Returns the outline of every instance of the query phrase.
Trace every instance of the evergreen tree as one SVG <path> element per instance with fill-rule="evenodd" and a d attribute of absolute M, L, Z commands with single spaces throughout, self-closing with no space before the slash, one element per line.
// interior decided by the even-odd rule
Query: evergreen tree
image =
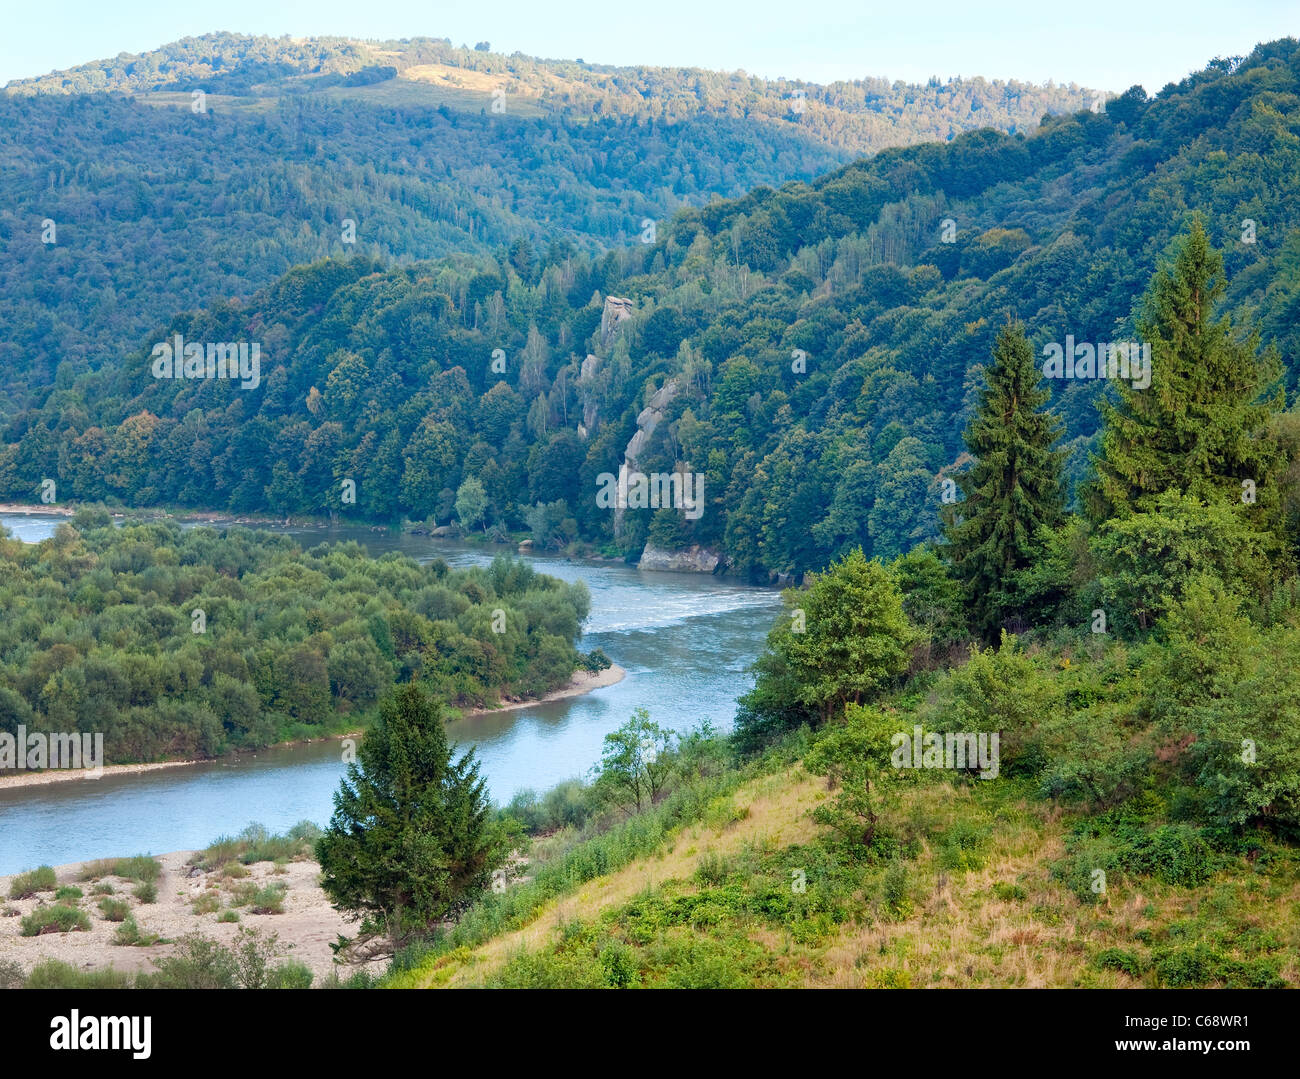
<path fill-rule="evenodd" d="M 944 512 L 945 552 L 965 590 L 970 624 L 992 639 L 1004 623 L 1029 616 L 1029 594 L 1024 577 L 1042 551 L 1044 530 L 1057 526 L 1063 515 L 1062 454 L 1052 448 L 1060 433 L 1060 423 L 1044 409 L 1050 394 L 1041 385 L 1031 349 L 1020 322 L 1009 322 L 999 333 L 976 413 L 964 435 L 967 447 L 977 460 L 971 469 L 956 478 L 964 499 Z"/>
<path fill-rule="evenodd" d="M 488 885 L 493 871 L 505 861 L 510 838 L 493 817 L 472 750 L 455 760 L 448 744 L 440 704 L 411 682 L 383 701 L 376 724 L 367 733 L 335 796 L 335 812 L 317 847 L 324 889 L 336 907 L 362 916 L 360 943 L 381 937 L 395 947 L 458 910 Z"/>
<path fill-rule="evenodd" d="M 1273 347 L 1259 355 L 1259 333 L 1243 338 L 1233 334 L 1229 316 L 1213 317 L 1226 288 L 1222 257 L 1210 244 L 1199 216 L 1188 234 L 1177 246 L 1172 261 L 1155 274 L 1145 296 L 1137 326 L 1141 341 L 1151 346 L 1151 385 L 1142 390 L 1120 380 L 1118 401 L 1102 403 L 1104 424 L 1095 480 L 1084 490 L 1084 500 L 1094 521 L 1150 510 L 1159 496 L 1173 490 L 1203 502 L 1243 502 L 1243 481 L 1252 485 L 1253 513 L 1261 522 L 1270 521 L 1277 504 L 1277 450 L 1264 435 L 1272 412 L 1281 411 L 1281 394 L 1263 398 L 1280 376 L 1280 362 Z"/>

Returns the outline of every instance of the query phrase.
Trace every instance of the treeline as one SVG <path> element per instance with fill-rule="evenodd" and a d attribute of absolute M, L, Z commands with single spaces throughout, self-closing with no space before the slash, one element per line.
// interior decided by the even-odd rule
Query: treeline
<path fill-rule="evenodd" d="M 238 528 L 184 530 L 174 523 L 113 526 L 105 512 L 85 509 L 39 545 L 0 540 L 0 602 L 6 615 L 0 630 L 0 731 L 102 732 L 109 764 L 214 755 L 363 725 L 377 700 L 397 684 L 417 681 L 436 698 L 454 706 L 494 705 L 502 694 L 537 697 L 566 684 L 583 657 L 574 648 L 590 606 L 586 587 L 539 575 L 523 562 L 498 557 L 487 569 L 452 570 L 440 559 L 424 566 L 394 553 L 372 560 L 356 542 L 301 549 L 286 537 Z"/>
<path fill-rule="evenodd" d="M 1030 137 L 982 131 L 937 144 L 888 151 L 817 180 L 681 212 L 644 243 L 599 257 L 519 239 L 492 258 L 383 269 L 374 260 L 327 261 L 293 270 L 246 305 L 224 304 L 176 318 L 111 369 L 61 380 L 42 405 L 13 419 L 0 454 L 0 496 L 32 499 L 50 477 L 63 497 L 299 513 L 332 511 L 369 519 L 458 519 L 501 536 L 526 529 L 551 548 L 579 541 L 634 558 L 649 538 L 668 548 L 698 544 L 723 552 L 733 572 L 759 579 L 817 569 L 855 548 L 889 559 L 939 535 L 943 492 L 971 463 L 961 438 L 1004 311 L 1020 313 L 1034 353 L 1050 342 L 1136 340 L 1133 309 L 1157 263 L 1196 208 L 1224 259 L 1229 282 L 1220 304 L 1250 314 L 1263 340 L 1294 356 L 1300 279 L 1300 226 L 1289 216 L 1300 201 L 1300 141 L 1287 103 L 1300 88 L 1300 46 L 1290 40 L 1263 46 L 1238 65 L 1216 64 L 1149 101 L 1138 90 L 1091 111 L 1052 120 Z M 645 473 L 688 469 L 704 475 L 705 509 L 697 518 L 669 508 L 614 514 L 596 503 L 597 476 L 617 472 L 650 400 L 634 464 Z M 179 332 L 189 341 L 261 341 L 262 385 L 248 392 L 214 380 L 157 380 L 150 373 L 151 344 Z M 1059 380 L 1048 386 L 1063 429 L 1068 500 L 1088 473 L 1100 399 L 1116 392 L 1105 379 Z M 1234 182 L 1224 180 L 1221 161 L 1234 161 Z"/>

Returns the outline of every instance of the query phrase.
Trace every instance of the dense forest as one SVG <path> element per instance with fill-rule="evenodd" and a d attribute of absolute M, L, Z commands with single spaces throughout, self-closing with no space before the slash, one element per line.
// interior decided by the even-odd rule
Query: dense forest
<path fill-rule="evenodd" d="M 486 569 L 451 570 L 441 559 L 424 566 L 396 554 L 371 559 L 357 543 L 322 545 L 305 552 L 286 537 L 243 529 L 182 529 L 174 523 L 115 526 L 103 510 L 85 509 L 39 545 L 0 539 L 5 618 L 0 633 L 0 732 L 102 731 L 107 764 L 205 756 L 362 727 L 377 700 L 398 684 L 414 679 L 453 707 L 496 704 L 502 693 L 537 697 L 566 684 L 584 658 L 574 647 L 590 607 L 586 587 L 537 574 L 526 564 L 501 558 Z"/>
<path fill-rule="evenodd" d="M 1300 174 L 1300 46 L 1292 39 L 1259 47 L 1248 59 L 1218 62 L 1150 100 L 1136 87 L 1099 110 L 1048 119 L 1032 134 L 979 131 L 942 143 L 888 150 L 817 179 L 677 212 L 648 242 L 594 257 L 557 242 L 541 250 L 522 235 L 495 255 L 389 268 L 371 258 L 332 259 L 295 269 L 246 302 L 228 301 L 160 323 L 140 347 L 96 371 L 62 378 L 41 404 L 13 418 L 0 457 L 0 495 L 31 499 L 52 478 L 61 498 L 176 504 L 287 514 L 331 511 L 372 520 L 456 520 L 499 536 L 528 529 L 538 544 L 559 548 L 580 540 L 634 559 L 645 544 L 718 549 L 732 571 L 760 579 L 815 570 L 855 548 L 889 559 L 938 534 L 946 480 L 956 484 L 973 460 L 961 440 L 997 330 L 1008 315 L 1022 319 L 1035 356 L 1049 343 L 1139 340 L 1135 311 L 1152 271 L 1193 219 L 1202 220 L 1226 267 L 1220 309 L 1248 318 L 1260 333 L 1256 348 L 1294 356 L 1300 306 L 1300 224 L 1292 219 Z M 245 391 L 232 381 L 153 378 L 153 346 L 180 334 L 186 342 L 259 341 L 261 384 Z M 625 464 L 644 472 L 694 471 L 704 477 L 704 511 L 610 512 L 595 499 L 599 477 Z M 1049 380 L 1071 497 L 1090 472 L 1100 404 L 1117 393 L 1110 379 Z M 1280 385 L 1295 387 L 1294 365 L 1280 370 Z"/>
<path fill-rule="evenodd" d="M 460 49 L 429 39 L 369 45 L 337 39 L 274 39 L 215 34 L 9 86 L 0 97 L 0 180 L 8 196 L 0 212 L 0 361 L 18 377 L 0 391 L 0 416 L 30 401 L 31 392 L 113 359 L 122 346 L 177 310 L 251 293 L 300 263 L 353 250 L 393 261 L 492 253 L 517 241 L 593 252 L 638 241 L 647 220 L 661 221 L 682 206 L 819 174 L 863 153 L 992 125 L 1008 130 L 1032 128 L 1043 114 L 1077 109 L 1092 99 L 1083 89 L 967 81 L 920 87 L 879 82 L 798 87 L 748 77 L 672 69 L 599 67 Z"/>

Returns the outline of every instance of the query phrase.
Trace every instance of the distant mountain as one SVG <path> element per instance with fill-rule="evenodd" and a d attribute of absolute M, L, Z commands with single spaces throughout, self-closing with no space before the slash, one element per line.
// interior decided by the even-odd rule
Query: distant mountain
<path fill-rule="evenodd" d="M 862 154 L 991 125 L 1007 131 L 1033 129 L 1044 114 L 1073 111 L 1095 96 L 1085 89 L 964 80 L 920 87 L 871 79 L 825 87 L 698 70 L 618 67 L 493 54 L 427 38 L 375 44 L 329 38 L 296 40 L 213 34 L 8 85 L 0 98 L 0 326 L 0 360 L 12 376 L 0 391 L 0 416 L 37 399 L 42 388 L 105 362 L 174 310 L 251 294 L 297 264 L 334 254 L 363 253 L 389 260 L 498 255 L 520 240 L 539 250 L 600 252 L 638 243 L 650 220 L 661 222 L 677 209 L 824 172 Z"/>

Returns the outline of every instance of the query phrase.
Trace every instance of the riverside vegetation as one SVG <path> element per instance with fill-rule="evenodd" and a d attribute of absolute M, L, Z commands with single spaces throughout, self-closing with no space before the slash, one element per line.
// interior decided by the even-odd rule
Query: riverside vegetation
<path fill-rule="evenodd" d="M 103 732 L 106 761 L 116 763 L 196 758 L 363 728 L 386 691 L 415 677 L 452 707 L 497 704 L 501 693 L 538 698 L 566 684 L 580 663 L 600 665 L 574 648 L 591 603 L 585 584 L 568 584 L 537 573 L 523 562 L 500 557 L 485 569 L 452 570 L 440 559 L 425 565 L 395 554 L 372 560 L 357 543 L 322 545 L 305 551 L 286 537 L 244 529 L 183 529 L 174 523 L 115 526 L 103 510 L 85 509 L 39 545 L 0 538 L 0 602 L 7 612 L 0 631 L 0 730 L 8 734 L 89 730 Z"/>

